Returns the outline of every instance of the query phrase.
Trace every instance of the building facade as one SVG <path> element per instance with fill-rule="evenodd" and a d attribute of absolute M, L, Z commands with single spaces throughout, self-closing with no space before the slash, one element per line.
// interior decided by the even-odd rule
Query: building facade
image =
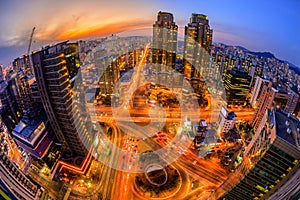
<path fill-rule="evenodd" d="M 28 178 L 23 173 L 3 152 L 0 152 L 0 189 L 13 200 L 35 200 L 39 199 L 40 190 L 38 186 Z"/>
<path fill-rule="evenodd" d="M 13 91 L 11 89 L 10 85 L 7 83 L 3 81 L 1 81 L 0 86 L 0 94 L 1 106 L 0 111 L 1 119 L 2 117 L 4 123 L 10 132 L 12 131 L 15 126 L 16 125 L 17 125 L 21 118 L 21 110 L 20 110 L 15 96 Z"/>
<path fill-rule="evenodd" d="M 224 81 L 224 85 L 226 94 L 227 102 L 230 106 L 230 104 L 239 105 L 243 105 L 246 101 L 250 88 L 251 76 L 249 76 L 247 72 L 243 69 L 233 68 L 232 70 L 228 70 L 225 76 Z"/>
<path fill-rule="evenodd" d="M 290 113 L 294 113 L 299 99 L 299 93 L 294 91 L 291 88 L 288 93 L 288 98 L 287 103 L 285 107 L 285 110 Z"/>
<path fill-rule="evenodd" d="M 256 105 L 257 105 L 257 107 L 251 120 L 250 125 L 255 129 L 257 129 L 259 126 L 264 116 L 266 111 L 272 107 L 274 98 L 275 92 L 274 88 L 272 88 L 272 82 L 268 81 L 263 81 L 260 87 L 261 89 Z"/>
<path fill-rule="evenodd" d="M 76 76 L 78 70 L 80 66 L 78 51 L 78 43 L 73 43 L 63 42 L 52 46 L 44 47 L 41 51 L 35 52 L 32 55 L 33 66 L 37 84 L 43 106 L 52 128 L 59 142 L 62 143 L 65 148 L 71 151 L 74 155 L 84 156 L 86 155 L 91 142 L 91 140 L 86 128 L 83 122 L 83 118 L 80 114 L 72 98 L 74 94 L 72 85 Z"/>
<path fill-rule="evenodd" d="M 275 193 L 268 198 L 268 200 L 277 200 L 281 199 L 298 200 L 300 197 L 300 184 L 299 186 L 300 180 L 300 170 L 296 171 L 294 171 L 292 175 L 286 183 L 277 189 L 276 189 Z"/>
<path fill-rule="evenodd" d="M 26 75 L 33 75 L 33 71 L 30 64 L 30 56 L 26 54 L 27 55 L 24 55 L 18 58 L 14 59 L 13 64 L 13 66 L 14 70 L 18 71 L 20 70 L 24 71 Z"/>
<path fill-rule="evenodd" d="M 251 121 L 250 124 L 254 129 L 257 129 L 260 125 L 262 119 L 267 109 L 271 109 L 273 107 L 279 108 L 284 110 L 290 113 L 294 112 L 298 102 L 299 97 L 298 93 L 294 92 L 290 88 L 288 92 L 286 89 L 279 87 L 275 87 L 277 88 L 272 87 L 273 83 L 270 81 L 264 80 L 260 80 L 260 78 L 258 78 L 256 83 L 257 88 L 254 88 L 253 95 L 255 95 L 258 93 L 256 100 L 252 99 L 254 103 L 254 108 L 256 108 L 255 112 Z"/>
<path fill-rule="evenodd" d="M 217 195 L 220 195 L 221 191 L 225 192 L 220 199 L 229 200 L 242 199 L 246 200 L 259 199 L 267 199 L 271 196 L 276 193 L 289 182 L 299 170 L 300 165 L 299 161 L 300 157 L 300 146 L 299 141 L 300 131 L 300 125 L 299 120 L 283 110 L 274 109 L 267 111 L 262 122 L 264 125 L 257 129 L 255 135 L 246 149 L 244 153 L 243 161 L 234 173 L 217 191 Z M 293 187 L 297 187 L 298 182 L 294 182 Z"/>
<path fill-rule="evenodd" d="M 201 73 L 203 72 L 208 65 L 209 56 L 212 40 L 212 29 L 210 29 L 208 17 L 206 15 L 193 13 L 187 26 L 185 26 L 185 32 L 184 47 L 183 58 L 184 76 L 190 79 L 195 77 L 199 78 Z"/>
<path fill-rule="evenodd" d="M 30 116 L 31 113 L 26 113 L 23 118 L 15 128 L 12 132 L 14 138 L 17 144 L 21 147 L 28 153 L 33 156 L 37 158 L 42 158 L 45 156 L 53 141 L 53 132 L 49 123 L 45 115 L 42 110 L 35 109 L 36 113 L 32 113 L 33 117 Z"/>
<path fill-rule="evenodd" d="M 173 14 L 166 12 L 162 12 L 160 11 L 157 16 L 157 20 L 153 25 L 153 30 L 152 63 L 154 64 L 158 64 L 164 69 L 158 69 L 158 71 L 167 71 L 169 70 L 165 67 L 170 67 L 175 68 L 176 58 L 177 41 L 177 37 L 178 27 L 174 21 Z"/>
<path fill-rule="evenodd" d="M 253 91 L 252 92 L 251 98 L 250 100 L 250 104 L 253 108 L 257 108 L 259 97 L 260 99 L 261 93 L 262 95 L 263 86 L 269 84 L 267 83 L 271 81 L 260 77 L 257 77 L 256 80 Z"/>
<path fill-rule="evenodd" d="M 227 133 L 230 129 L 234 128 L 234 127 L 236 120 L 237 115 L 233 112 L 228 112 L 228 110 L 223 106 L 222 106 L 217 122 L 218 130 L 217 128 L 218 133 Z"/>

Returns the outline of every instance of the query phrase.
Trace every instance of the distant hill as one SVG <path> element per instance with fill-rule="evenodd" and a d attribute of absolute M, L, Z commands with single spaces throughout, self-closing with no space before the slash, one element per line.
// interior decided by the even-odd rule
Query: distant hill
<path fill-rule="evenodd" d="M 300 68 L 291 63 L 286 61 L 289 65 L 289 68 L 294 71 L 296 72 L 294 73 L 298 73 L 296 74 L 300 75 Z"/>
<path fill-rule="evenodd" d="M 254 52 L 249 50 L 244 47 L 240 46 L 235 46 L 238 48 L 246 52 L 248 52 L 259 57 L 270 58 L 274 58 L 282 62 L 287 63 L 289 64 L 289 68 L 299 75 L 300 75 L 300 68 L 293 64 L 287 61 L 284 61 L 279 59 L 274 56 L 275 55 L 269 52 Z"/>
<path fill-rule="evenodd" d="M 244 51 L 251 52 L 249 50 L 244 47 L 240 46 L 235 46 L 238 48 Z"/>
<path fill-rule="evenodd" d="M 253 52 L 249 51 L 249 53 L 251 53 L 259 57 L 270 58 L 275 58 L 274 54 L 273 54 L 269 52 Z"/>

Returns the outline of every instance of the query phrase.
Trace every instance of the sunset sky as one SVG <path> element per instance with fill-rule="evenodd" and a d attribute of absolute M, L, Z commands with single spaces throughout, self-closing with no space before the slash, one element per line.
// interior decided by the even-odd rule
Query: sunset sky
<path fill-rule="evenodd" d="M 96 0 L 91 1 L 73 0 L 44 0 L 40 1 L 28 0 L 12 0 L 0 1 L 0 62 L 6 66 L 15 58 L 26 53 L 32 28 L 36 27 L 32 49 L 38 49 L 43 45 L 63 40 L 69 39 L 74 40 L 79 39 L 99 37 L 113 33 L 140 28 L 151 28 L 158 11 L 167 11 L 174 14 L 175 22 L 182 27 L 187 24 L 191 13 L 200 13 L 208 15 L 210 24 L 214 31 L 213 38 L 213 42 L 221 42 L 234 45 L 240 45 L 254 51 L 269 51 L 275 54 L 275 56 L 281 59 L 290 61 L 300 67 L 300 16 L 298 13 L 300 6 L 300 1 L 296 0 L 278 1 L 280 0 L 267 0 L 263 1 L 259 0 L 246 1 L 232 0 L 223 1 L 217 0 L 153 0 L 149 1 L 137 0 L 112 0 L 108 1 Z"/>

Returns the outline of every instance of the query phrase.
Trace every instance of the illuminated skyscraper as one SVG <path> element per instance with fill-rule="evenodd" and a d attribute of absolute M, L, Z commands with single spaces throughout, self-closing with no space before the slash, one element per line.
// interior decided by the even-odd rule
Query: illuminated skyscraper
<path fill-rule="evenodd" d="M 16 84 L 17 96 L 16 96 L 18 104 L 22 112 L 26 112 L 25 111 L 33 108 L 34 107 L 32 99 L 32 95 L 31 93 L 30 86 L 35 80 L 33 76 L 29 76 L 25 75 L 23 72 L 18 74 L 16 78 Z"/>
<path fill-rule="evenodd" d="M 166 12 L 161 12 L 161 10 L 158 14 L 157 19 L 153 25 L 153 44 L 152 55 L 153 53 L 152 60 L 153 64 L 161 64 L 165 66 L 172 67 L 174 70 L 175 66 L 176 59 L 177 39 L 177 35 L 178 27 L 175 23 L 173 18 L 173 14 Z M 163 71 L 167 70 L 165 69 L 159 69 L 157 70 Z"/>
<path fill-rule="evenodd" d="M 12 73 L 15 75 L 12 77 L 7 77 L 8 82 L 2 81 L 4 80 L 0 81 L 0 97 L 1 105 L 0 114 L 2 118 L 4 123 L 7 127 L 10 133 L 12 131 L 15 126 L 16 125 L 17 125 L 21 117 L 21 113 L 22 113 L 21 109 L 20 109 L 18 100 L 20 100 L 17 85 L 16 78 L 16 73 Z"/>
<path fill-rule="evenodd" d="M 14 70 L 18 71 L 20 70 L 24 71 L 26 75 L 31 75 L 33 74 L 32 69 L 30 65 L 29 55 L 26 54 L 21 57 L 17 58 L 13 61 L 13 64 Z"/>
<path fill-rule="evenodd" d="M 270 81 L 271 80 L 264 79 L 260 77 L 257 77 L 256 80 L 255 84 L 251 97 L 250 101 L 250 105 L 254 108 L 256 108 L 258 103 L 258 101 L 262 93 L 263 87 L 265 85 L 269 83 Z"/>
<path fill-rule="evenodd" d="M 185 25 L 184 58 L 183 62 L 184 70 L 184 75 L 188 78 L 199 77 L 201 69 L 207 64 L 205 61 L 208 61 L 208 57 L 212 41 L 212 29 L 210 29 L 208 18 L 206 15 L 198 14 L 192 14 L 190 21 L 186 27 Z"/>
<path fill-rule="evenodd" d="M 233 68 L 232 70 L 228 70 L 224 79 L 224 84 L 226 92 L 226 96 L 228 104 L 243 105 L 246 101 L 246 99 L 250 89 L 251 76 L 249 76 L 247 72 L 245 70 L 241 69 Z"/>
<path fill-rule="evenodd" d="M 165 85 L 167 83 L 172 83 L 172 87 L 178 88 L 178 86 L 182 87 L 181 80 L 175 80 L 173 76 L 176 64 L 177 39 L 178 26 L 174 22 L 173 14 L 166 12 L 162 12 L 160 11 L 157 16 L 157 20 L 153 25 L 153 30 L 152 53 L 152 65 L 151 72 L 154 75 L 152 76 L 157 84 Z"/>
<path fill-rule="evenodd" d="M 251 121 L 250 124 L 254 129 L 258 129 L 261 124 L 261 122 L 265 113 L 267 109 L 271 109 L 273 107 L 284 109 L 286 111 L 290 113 L 293 113 L 295 109 L 299 96 L 299 95 L 291 90 L 289 90 L 289 94 L 287 91 L 280 87 L 275 87 L 277 88 L 272 87 L 272 83 L 273 82 L 264 80 L 264 81 L 261 85 L 259 96 L 257 98 L 257 104 L 255 112 Z M 260 81 L 259 79 L 256 81 Z M 255 90 L 254 93 L 255 95 Z"/>
<path fill-rule="evenodd" d="M 47 46 L 40 51 L 32 53 L 32 59 L 34 71 L 36 77 L 36 81 L 40 94 L 41 100 L 49 121 L 56 136 L 63 145 L 75 155 L 85 156 L 87 152 L 87 147 L 90 143 L 90 139 L 85 126 L 83 123 L 83 119 L 78 110 L 74 104 L 72 97 L 77 94 L 73 94 L 73 86 L 76 75 L 80 65 L 78 57 L 78 47 L 77 43 L 71 43 L 64 42 L 51 46 Z"/>
<path fill-rule="evenodd" d="M 257 102 L 254 105 L 257 107 L 254 114 L 250 124 L 254 129 L 257 129 L 259 126 L 264 116 L 267 109 L 271 109 L 272 105 L 273 105 L 274 95 L 275 95 L 274 88 L 272 88 L 272 82 L 270 81 L 262 81 L 259 77 L 256 82 L 253 95 L 253 102 Z M 254 100 L 256 98 L 254 97 L 257 96 L 256 99 L 258 100 Z M 258 94 L 256 95 L 256 93 L 260 93 Z M 261 83 L 261 84 L 258 83 L 262 82 Z"/>

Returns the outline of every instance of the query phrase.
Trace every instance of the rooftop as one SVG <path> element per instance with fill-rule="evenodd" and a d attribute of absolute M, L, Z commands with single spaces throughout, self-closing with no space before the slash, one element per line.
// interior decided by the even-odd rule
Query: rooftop
<path fill-rule="evenodd" d="M 287 142 L 296 147 L 299 146 L 300 140 L 300 133 L 299 135 L 300 129 L 300 124 L 299 120 L 294 117 L 288 113 L 284 111 L 280 110 L 276 110 L 275 112 L 276 130 L 276 135 Z M 296 139 L 294 138 L 298 138 L 298 142 Z"/>
<path fill-rule="evenodd" d="M 287 94 L 288 92 L 285 88 L 280 86 L 276 86 L 276 88 L 274 89 L 278 90 L 279 93 Z"/>
<path fill-rule="evenodd" d="M 33 134 L 36 129 L 42 122 L 43 121 L 37 120 L 31 120 L 29 124 L 28 122 L 27 125 L 24 121 L 20 121 L 18 125 L 14 128 L 13 133 L 22 137 L 30 141 L 34 138 L 34 134 Z"/>
<path fill-rule="evenodd" d="M 223 105 L 220 112 L 227 120 L 232 120 L 237 117 L 236 114 L 232 111 L 233 112 L 228 112 L 228 111 Z"/>

